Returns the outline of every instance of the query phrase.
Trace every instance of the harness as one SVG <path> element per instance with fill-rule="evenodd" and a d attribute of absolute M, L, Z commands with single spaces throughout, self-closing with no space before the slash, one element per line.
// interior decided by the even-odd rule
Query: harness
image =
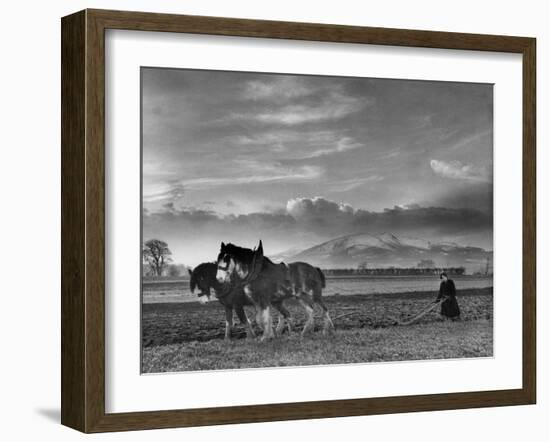
<path fill-rule="evenodd" d="M 251 269 L 247 275 L 240 283 L 243 287 L 256 279 L 260 273 L 262 269 L 263 263 L 263 255 L 259 256 L 255 252 L 253 258 L 251 265 Z"/>
<path fill-rule="evenodd" d="M 240 290 L 253 281 L 257 278 L 260 273 L 262 269 L 263 261 L 263 256 L 259 256 L 255 252 L 250 266 L 251 269 L 248 273 L 244 279 L 233 280 L 231 283 L 227 285 L 227 289 L 223 290 L 223 292 L 217 295 L 218 299 L 224 298 L 234 291 Z"/>

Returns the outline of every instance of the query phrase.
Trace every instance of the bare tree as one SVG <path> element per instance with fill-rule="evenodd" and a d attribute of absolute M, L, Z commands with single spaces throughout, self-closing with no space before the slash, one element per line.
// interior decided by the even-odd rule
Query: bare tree
<path fill-rule="evenodd" d="M 172 261 L 171 256 L 171 252 L 166 242 L 156 239 L 150 239 L 144 243 L 142 252 L 143 256 L 143 261 L 148 264 L 151 269 L 153 274 L 157 276 L 162 276 L 165 266 Z"/>

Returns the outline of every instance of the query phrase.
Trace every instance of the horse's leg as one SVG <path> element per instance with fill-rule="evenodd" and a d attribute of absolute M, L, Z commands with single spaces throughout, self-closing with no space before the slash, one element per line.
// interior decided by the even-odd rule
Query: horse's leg
<path fill-rule="evenodd" d="M 325 304 L 322 298 L 322 289 L 319 287 L 315 287 L 313 295 L 314 301 L 322 308 L 323 312 L 323 334 L 334 333 L 335 328 L 330 316 L 328 309 Z"/>
<path fill-rule="evenodd" d="M 252 300 L 256 308 L 256 320 L 257 322 L 263 330 L 261 341 L 273 338 L 273 328 L 270 310 L 270 301 L 273 296 L 270 296 L 273 291 L 269 290 L 269 295 L 266 292 L 261 283 L 259 286 L 254 286 L 248 285 L 244 287 L 245 294 Z"/>
<path fill-rule="evenodd" d="M 266 306 L 259 309 L 262 325 L 263 323 L 263 334 L 261 338 L 261 342 L 267 339 L 270 339 L 274 337 L 272 321 L 269 305 Z"/>
<path fill-rule="evenodd" d="M 235 306 L 235 310 L 240 321 L 246 328 L 247 336 L 247 338 L 253 338 L 256 336 L 254 331 L 248 318 L 244 309 L 243 305 L 239 304 Z"/>
<path fill-rule="evenodd" d="M 277 326 L 275 332 L 277 335 L 281 335 L 284 331 L 285 323 L 287 324 L 289 335 L 291 332 L 291 317 L 290 313 L 286 307 L 284 306 L 282 300 L 272 304 L 279 312 L 279 317 Z"/>
<path fill-rule="evenodd" d="M 310 296 L 305 292 L 301 291 L 299 295 L 299 301 L 306 311 L 307 319 L 301 334 L 303 336 L 313 329 L 314 325 L 314 313 L 313 302 Z"/>
<path fill-rule="evenodd" d="M 263 327 L 260 307 L 257 301 L 254 297 L 253 294 L 254 294 L 250 285 L 246 285 L 243 289 L 245 295 L 248 300 L 253 304 L 255 311 L 255 321 L 258 326 L 263 330 Z"/>
<path fill-rule="evenodd" d="M 292 318 L 290 313 L 288 309 L 281 303 L 281 306 L 283 314 L 285 318 L 288 333 L 291 334 L 292 330 Z"/>
<path fill-rule="evenodd" d="M 231 331 L 233 327 L 233 310 L 232 306 L 225 306 L 225 313 L 226 317 L 225 328 L 225 334 L 224 339 L 226 340 L 230 340 L 231 336 Z"/>
<path fill-rule="evenodd" d="M 258 307 L 256 307 L 256 309 L 255 318 L 256 322 L 262 331 L 264 330 L 264 327 L 262 315 L 262 309 Z"/>

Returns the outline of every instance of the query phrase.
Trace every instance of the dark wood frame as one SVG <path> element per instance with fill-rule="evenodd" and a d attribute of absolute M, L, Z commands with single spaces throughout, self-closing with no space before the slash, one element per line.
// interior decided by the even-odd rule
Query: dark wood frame
<path fill-rule="evenodd" d="M 96 432 L 332 417 L 527 404 L 534 404 L 536 400 L 536 161 L 535 153 L 536 133 L 536 40 L 532 38 L 286 22 L 99 10 L 85 10 L 62 18 L 62 301 L 61 305 L 62 327 L 62 390 L 61 423 L 84 432 Z M 105 29 L 120 29 L 318 41 L 519 53 L 523 59 L 523 386 L 519 389 L 325 401 L 178 410 L 105 414 L 105 306 L 104 302 L 105 198 L 105 134 L 104 33 Z"/>

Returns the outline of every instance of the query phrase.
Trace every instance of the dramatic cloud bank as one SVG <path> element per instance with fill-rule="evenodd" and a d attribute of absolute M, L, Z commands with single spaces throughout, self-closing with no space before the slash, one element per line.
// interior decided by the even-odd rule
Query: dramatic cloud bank
<path fill-rule="evenodd" d="M 316 197 L 312 198 L 297 198 L 289 200 L 286 207 L 288 213 L 296 219 L 308 222 L 313 219 L 318 218 L 335 218 L 347 214 L 352 214 L 356 211 L 349 204 L 332 202 L 321 197 Z"/>
<path fill-rule="evenodd" d="M 455 209 L 439 207 L 422 207 L 418 205 L 398 206 L 379 212 L 372 212 L 354 208 L 346 203 L 331 201 L 321 197 L 307 198 L 301 197 L 288 200 L 285 212 L 262 212 L 238 215 L 225 215 L 205 210 L 176 210 L 171 206 L 154 213 L 143 213 L 144 238 L 160 237 L 170 245 L 176 259 L 188 265 L 195 265 L 205 260 L 213 259 L 222 240 L 252 247 L 260 238 L 264 240 L 267 253 L 274 254 L 293 248 L 305 248 L 326 240 L 347 234 L 367 232 L 376 234 L 390 232 L 399 235 L 426 237 L 431 240 L 443 239 L 450 240 L 460 238 L 462 242 L 470 240 L 483 247 L 491 248 L 492 215 L 473 209 Z M 479 238 L 485 238 L 485 242 L 480 244 Z"/>

